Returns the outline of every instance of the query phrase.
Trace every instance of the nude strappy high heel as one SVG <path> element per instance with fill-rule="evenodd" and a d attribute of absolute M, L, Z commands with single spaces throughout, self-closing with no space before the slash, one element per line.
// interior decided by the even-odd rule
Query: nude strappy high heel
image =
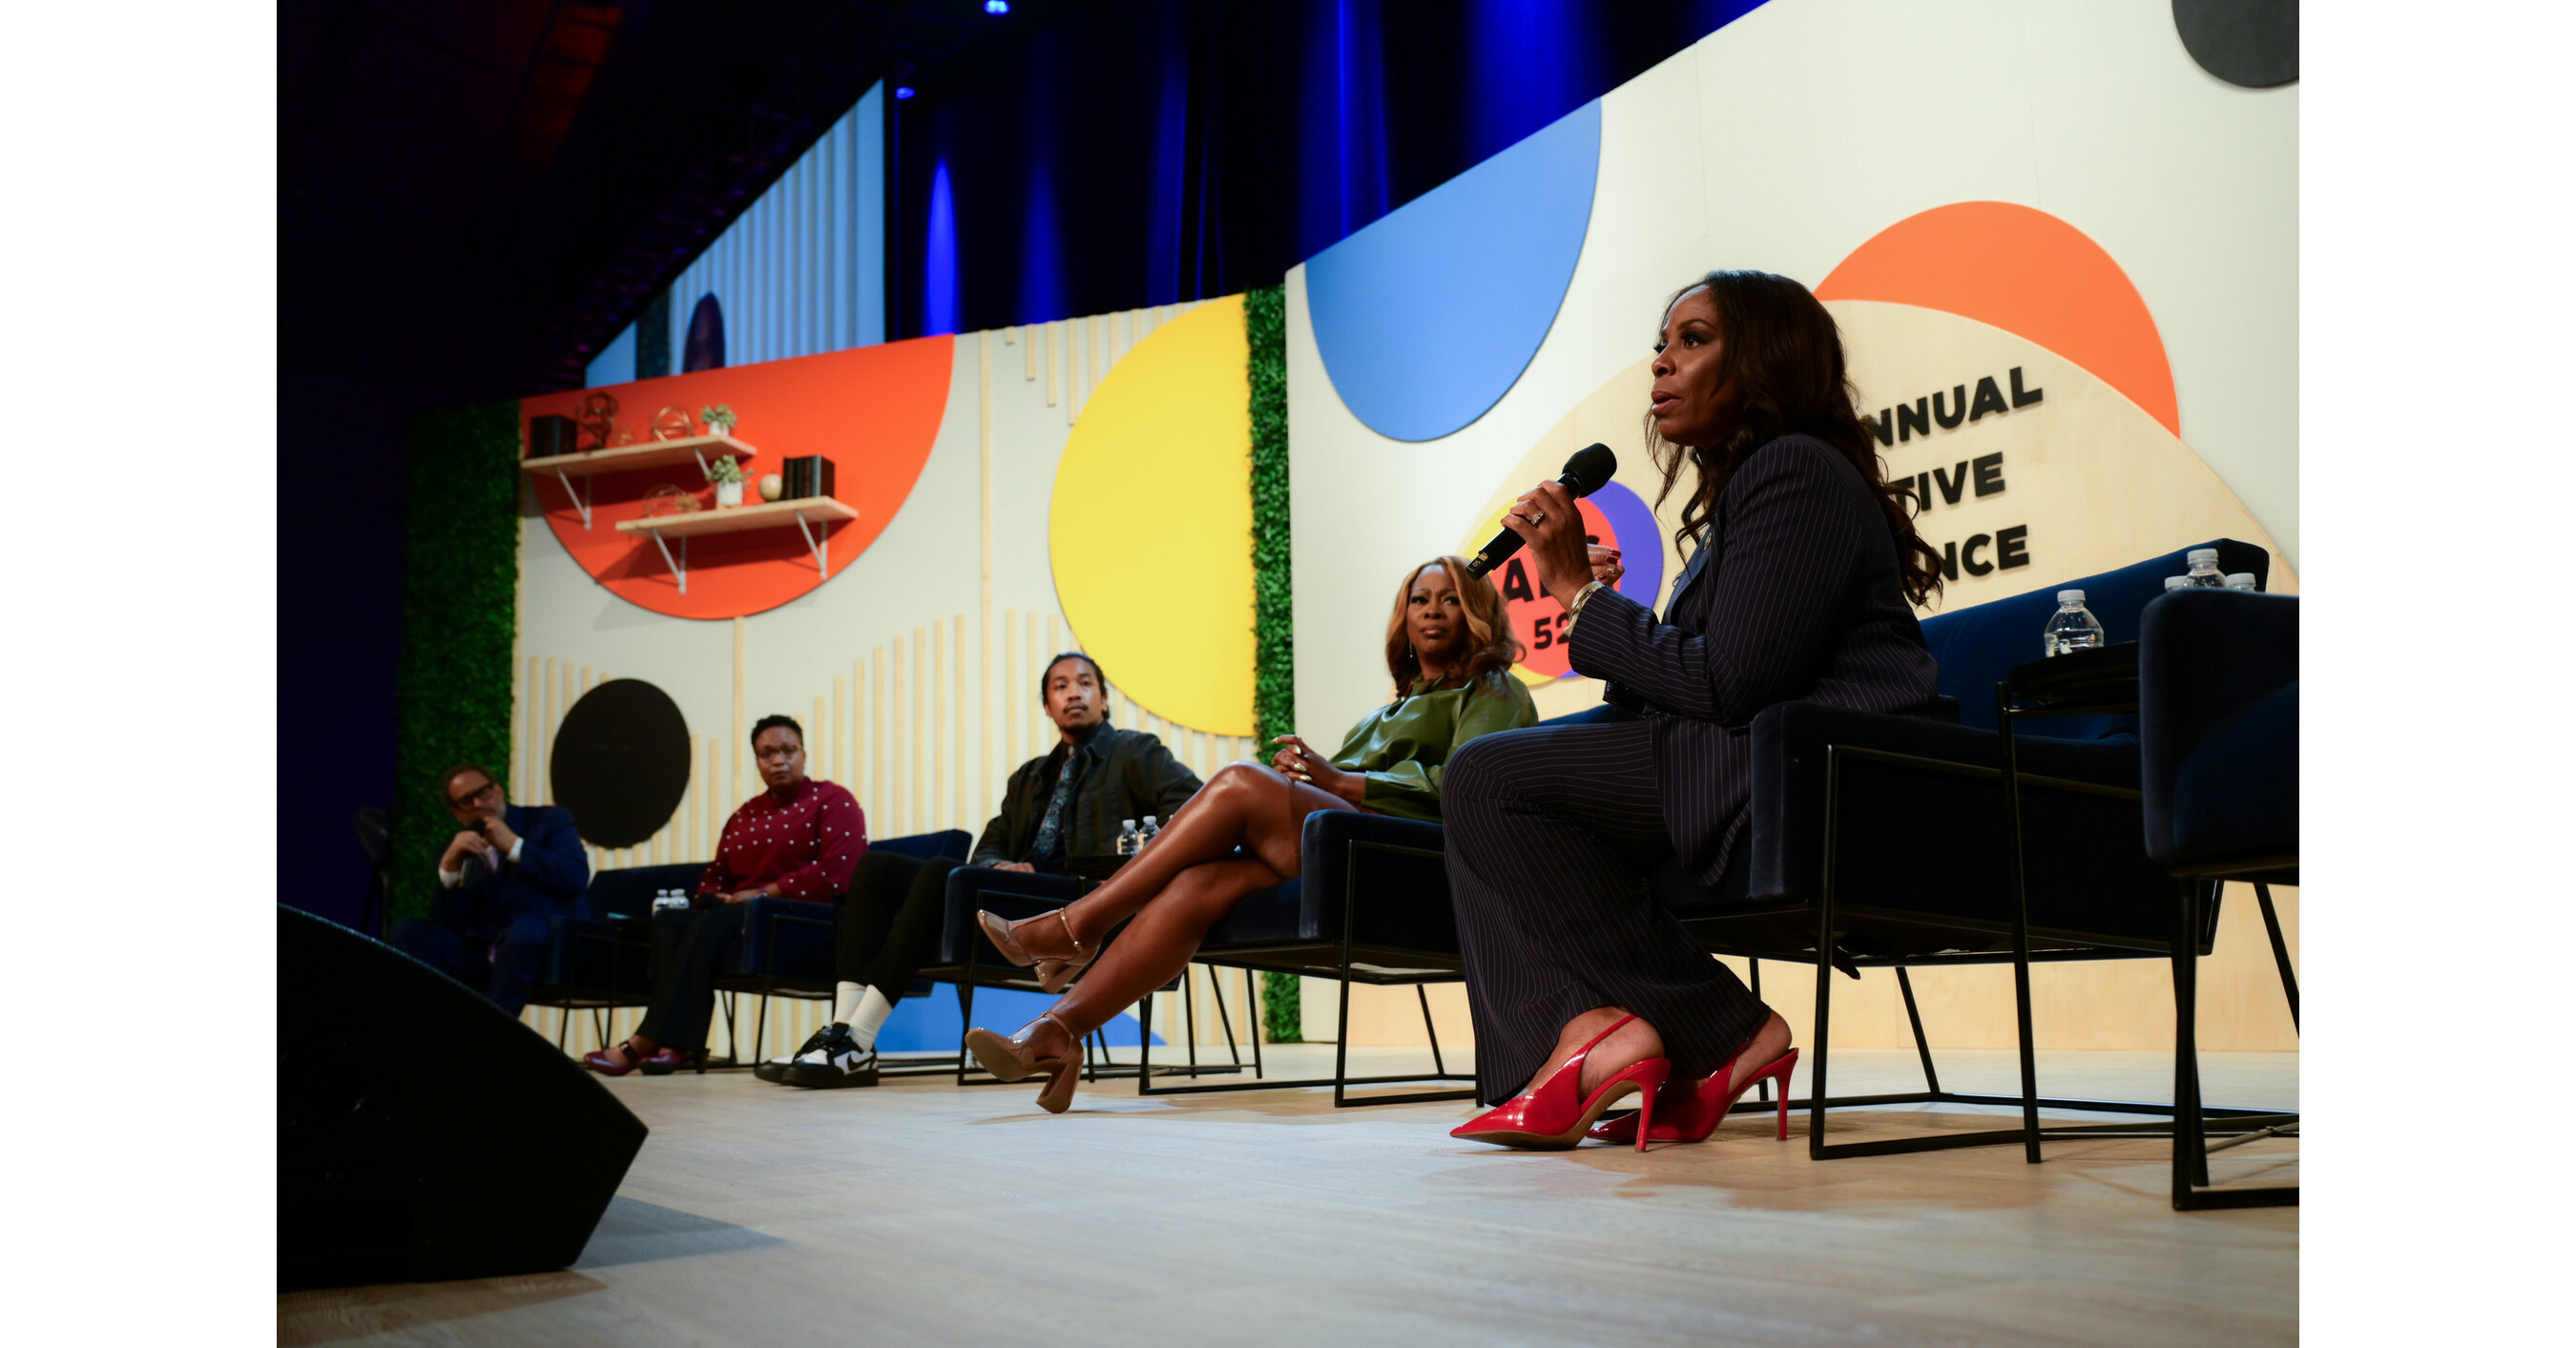
<path fill-rule="evenodd" d="M 1027 920 L 1036 923 L 1052 915 L 1059 923 L 1065 940 L 1075 952 L 1072 958 L 1042 956 L 1028 951 L 1017 938 L 1013 929 L 1020 925 L 983 909 L 977 912 L 978 924 L 996 949 L 1016 967 L 1035 966 L 1041 991 L 1050 994 L 1058 993 L 1097 956 L 1099 948 L 1096 942 L 1087 948 L 1073 933 L 1063 907 Z"/>
<path fill-rule="evenodd" d="M 1016 1082 L 1040 1070 L 1050 1070 L 1049 1079 L 1037 1098 L 1038 1105 L 1047 1112 L 1059 1114 L 1068 1109 L 1078 1082 L 1082 1061 L 1082 1037 L 1050 1012 L 1041 1014 L 1018 1034 L 1007 1039 L 979 1027 L 966 1031 L 965 1044 L 983 1068 L 1001 1082 Z M 1072 1045 L 1069 1055 L 1051 1058 L 1023 1057 L 1030 1033 L 1040 1020 L 1051 1023 L 1066 1034 Z"/>

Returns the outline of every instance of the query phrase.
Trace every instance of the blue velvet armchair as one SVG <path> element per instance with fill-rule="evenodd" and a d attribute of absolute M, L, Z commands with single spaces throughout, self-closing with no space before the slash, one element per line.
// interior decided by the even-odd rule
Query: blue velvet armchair
<path fill-rule="evenodd" d="M 2251 882 L 2262 911 L 2294 1024 L 2298 1016 L 2297 984 L 2269 886 L 2297 883 L 2299 846 L 2298 599 L 2292 596 L 2197 590 L 2162 596 L 2145 607 L 2140 638 L 2139 667 L 2144 849 L 2172 877 L 2176 922 L 2183 931 L 2198 927 L 2211 880 Z M 2177 1120 L 2171 1196 L 2175 1209 L 2283 1205 L 2298 1201 L 2295 1187 L 2209 1189 L 2207 1134 L 2197 1072 L 2195 962 L 2176 952 L 2173 967 L 2177 1014 L 2176 1073 Z M 2284 1134 L 2296 1125 L 2292 1115 L 2255 1132 Z"/>

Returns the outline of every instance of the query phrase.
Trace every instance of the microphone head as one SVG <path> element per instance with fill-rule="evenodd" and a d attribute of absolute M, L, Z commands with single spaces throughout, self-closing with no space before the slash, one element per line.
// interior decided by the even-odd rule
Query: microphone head
<path fill-rule="evenodd" d="M 1587 496 L 1609 481 L 1615 473 L 1617 464 L 1616 455 L 1604 444 L 1596 442 L 1578 451 L 1568 459 L 1559 478 L 1576 497 Z"/>

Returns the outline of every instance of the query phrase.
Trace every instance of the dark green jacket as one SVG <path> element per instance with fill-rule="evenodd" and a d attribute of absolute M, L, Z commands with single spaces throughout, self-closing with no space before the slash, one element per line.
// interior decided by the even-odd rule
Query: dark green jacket
<path fill-rule="evenodd" d="M 1201 788 L 1201 781 L 1153 735 L 1105 725 L 1072 752 L 1068 770 L 1077 773 L 1062 827 L 1066 857 L 1114 855 L 1121 820 L 1141 820 L 1149 813 L 1165 823 Z M 1049 768 L 1065 745 L 1023 764 L 1009 777 L 1001 809 L 983 832 L 970 857 L 970 864 L 982 866 L 1028 860 L 1053 784 Z"/>

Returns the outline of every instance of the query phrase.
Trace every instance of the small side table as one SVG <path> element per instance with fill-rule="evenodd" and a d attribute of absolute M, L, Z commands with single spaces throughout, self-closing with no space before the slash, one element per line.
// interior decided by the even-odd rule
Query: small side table
<path fill-rule="evenodd" d="M 2008 816 L 2013 908 L 2012 924 L 2026 1162 L 2036 1164 L 2041 1160 L 2030 983 L 2030 948 L 2024 827 L 2017 757 L 2016 723 L 2026 718 L 2135 712 L 2138 705 L 2138 645 L 2133 642 L 2068 653 L 2015 666 L 1996 687 L 1997 731 L 2000 739 L 2001 781 Z M 2140 799 L 2140 791 L 2112 792 L 2105 792 Z"/>

